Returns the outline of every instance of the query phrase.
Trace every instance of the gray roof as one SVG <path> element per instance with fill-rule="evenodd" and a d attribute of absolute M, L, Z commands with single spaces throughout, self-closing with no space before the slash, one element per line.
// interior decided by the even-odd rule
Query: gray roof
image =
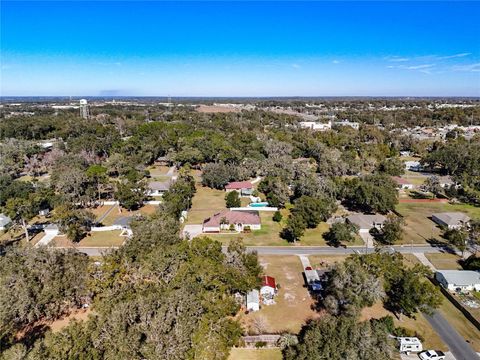
<path fill-rule="evenodd" d="M 480 284 L 480 273 L 476 271 L 462 270 L 442 270 L 436 272 L 443 275 L 448 284 L 461 285 L 469 285 Z"/>
<path fill-rule="evenodd" d="M 47 225 L 44 228 L 44 230 L 59 230 L 59 229 L 58 225 L 51 223 Z"/>
<path fill-rule="evenodd" d="M 379 224 L 377 223 L 383 224 L 384 221 L 385 223 L 386 218 L 385 216 L 378 214 L 371 215 L 363 214 L 356 214 L 346 217 L 349 222 L 359 226 L 360 229 L 370 229 L 374 227 L 374 224 Z"/>
<path fill-rule="evenodd" d="M 133 219 L 133 217 L 131 216 L 128 216 L 124 217 L 120 217 L 115 220 L 113 224 L 115 225 L 119 225 L 123 227 L 129 227 L 131 222 Z"/>
<path fill-rule="evenodd" d="M 259 303 L 259 290 L 255 289 L 247 293 L 246 297 L 247 303 L 255 302 L 253 303 Z"/>
<path fill-rule="evenodd" d="M 434 217 L 440 220 L 444 223 L 448 225 L 458 225 L 462 223 L 466 223 L 470 221 L 470 216 L 469 218 L 466 214 L 459 212 L 447 212 L 443 213 L 438 213 L 432 214 L 432 217 Z"/>
<path fill-rule="evenodd" d="M 2 213 L 1 215 L 0 213 L 0 226 L 3 227 L 9 224 L 12 220 L 7 216 Z"/>
<path fill-rule="evenodd" d="M 168 191 L 170 187 L 170 181 L 162 182 L 157 181 L 153 181 L 148 184 L 148 188 L 152 190 L 164 191 Z"/>

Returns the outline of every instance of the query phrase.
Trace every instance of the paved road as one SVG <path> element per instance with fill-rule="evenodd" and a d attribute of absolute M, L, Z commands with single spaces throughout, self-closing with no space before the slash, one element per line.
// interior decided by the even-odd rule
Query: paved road
<path fill-rule="evenodd" d="M 425 316 L 428 321 L 444 342 L 449 348 L 456 360 L 471 360 L 480 359 L 480 358 L 467 342 L 458 333 L 437 310 L 432 316 L 426 315 Z"/>
<path fill-rule="evenodd" d="M 365 253 L 365 246 L 354 246 L 346 248 L 347 249 L 341 247 L 337 248 L 325 246 L 315 246 L 311 247 L 305 246 L 261 246 L 255 247 L 249 246 L 248 250 L 253 251 L 257 251 L 259 255 L 337 255 L 348 255 L 356 253 Z M 393 249 L 401 253 L 411 253 L 440 252 L 442 248 L 427 246 L 394 246 L 386 249 Z M 78 250 L 85 253 L 90 256 L 99 256 L 103 252 L 110 248 L 78 248 Z M 374 248 L 368 248 L 369 253 L 374 252 Z"/>

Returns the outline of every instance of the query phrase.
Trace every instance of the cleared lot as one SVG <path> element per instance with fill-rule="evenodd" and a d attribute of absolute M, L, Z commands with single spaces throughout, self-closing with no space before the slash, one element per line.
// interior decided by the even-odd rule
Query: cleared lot
<path fill-rule="evenodd" d="M 314 302 L 310 296 L 304 284 L 304 279 L 302 273 L 303 269 L 300 260 L 298 256 L 260 256 L 259 260 L 264 269 L 264 273 L 275 278 L 280 287 L 279 291 L 275 298 L 276 304 L 262 307 L 260 311 L 252 313 L 240 315 L 240 320 L 246 332 L 250 332 L 254 333 L 260 326 L 263 333 L 276 333 L 285 331 L 294 333 L 298 332 L 308 319 L 316 318 L 320 315 L 311 308 Z"/>

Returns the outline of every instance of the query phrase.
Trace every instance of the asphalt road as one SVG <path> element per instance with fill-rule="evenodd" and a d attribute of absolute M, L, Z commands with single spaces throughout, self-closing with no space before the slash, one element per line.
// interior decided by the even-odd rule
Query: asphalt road
<path fill-rule="evenodd" d="M 345 248 L 341 247 L 336 248 L 325 246 L 248 246 L 248 250 L 253 251 L 257 251 L 259 255 L 296 255 L 300 254 L 305 255 L 347 255 L 357 253 L 365 253 L 365 246 L 354 246 Z M 440 252 L 442 248 L 429 246 L 393 246 L 391 247 L 384 247 L 385 251 L 397 251 L 401 253 L 411 253 Z M 90 256 L 99 256 L 110 248 L 83 248 L 76 248 L 81 252 L 85 253 Z M 368 249 L 369 254 L 374 251 L 373 247 Z"/>
<path fill-rule="evenodd" d="M 433 328 L 439 335 L 443 341 L 449 348 L 451 352 L 455 357 L 456 360 L 471 360 L 480 359 L 480 358 L 468 343 L 458 333 L 447 321 L 438 311 L 435 311 L 432 316 L 424 315 Z"/>

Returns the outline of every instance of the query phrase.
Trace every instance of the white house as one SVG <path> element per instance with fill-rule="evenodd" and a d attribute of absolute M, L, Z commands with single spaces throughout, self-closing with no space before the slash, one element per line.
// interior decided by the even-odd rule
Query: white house
<path fill-rule="evenodd" d="M 215 214 L 204 221 L 202 229 L 204 233 L 217 233 L 223 230 L 229 230 L 232 224 L 235 231 L 241 232 L 248 228 L 251 230 L 261 230 L 261 220 L 258 211 L 247 211 L 225 210 Z"/>
<path fill-rule="evenodd" d="M 327 123 L 321 123 L 313 121 L 304 121 L 299 123 L 300 127 L 310 129 L 314 131 L 323 131 L 330 130 L 332 127 L 332 123 L 331 121 Z"/>
<path fill-rule="evenodd" d="M 151 196 L 161 196 L 166 192 L 169 190 L 170 186 L 171 185 L 169 181 L 163 182 L 155 181 L 148 183 L 148 195 Z"/>
<path fill-rule="evenodd" d="M 403 353 L 415 352 L 419 352 L 423 351 L 423 347 L 421 341 L 416 337 L 397 337 L 399 351 Z"/>
<path fill-rule="evenodd" d="M 225 190 L 228 192 L 233 191 L 237 191 L 238 192 L 240 196 L 248 196 L 252 195 L 253 191 L 253 185 L 248 181 L 237 181 L 236 182 L 232 182 L 228 183 L 225 187 Z"/>
<path fill-rule="evenodd" d="M 263 276 L 262 279 L 262 286 L 260 290 L 260 293 L 263 299 L 271 299 L 275 296 L 276 288 L 276 283 L 275 278 L 274 278 L 270 276 Z"/>
<path fill-rule="evenodd" d="M 246 298 L 246 302 L 247 310 L 250 311 L 259 311 L 260 309 L 260 301 L 259 290 L 255 289 L 247 293 Z"/>
<path fill-rule="evenodd" d="M 382 229 L 383 225 L 386 220 L 385 216 L 378 214 L 371 215 L 367 214 L 356 214 L 347 216 L 346 221 L 352 224 L 354 224 L 359 227 L 359 232 L 364 233 L 369 232 L 372 228 Z"/>
<path fill-rule="evenodd" d="M 470 218 L 466 214 L 459 212 L 446 212 L 444 213 L 438 213 L 432 214 L 432 220 L 439 225 L 443 227 L 447 227 L 449 229 L 458 229 L 469 224 Z"/>
<path fill-rule="evenodd" d="M 405 161 L 405 168 L 406 170 L 417 171 L 421 171 L 424 169 L 419 161 Z"/>
<path fill-rule="evenodd" d="M 435 273 L 435 278 L 442 286 L 450 291 L 480 291 L 480 273 L 476 271 L 462 270 L 440 270 Z"/>
<path fill-rule="evenodd" d="M 11 224 L 12 220 L 7 216 L 3 214 L 0 214 L 0 231 L 3 231 L 7 229 L 7 227 Z"/>

